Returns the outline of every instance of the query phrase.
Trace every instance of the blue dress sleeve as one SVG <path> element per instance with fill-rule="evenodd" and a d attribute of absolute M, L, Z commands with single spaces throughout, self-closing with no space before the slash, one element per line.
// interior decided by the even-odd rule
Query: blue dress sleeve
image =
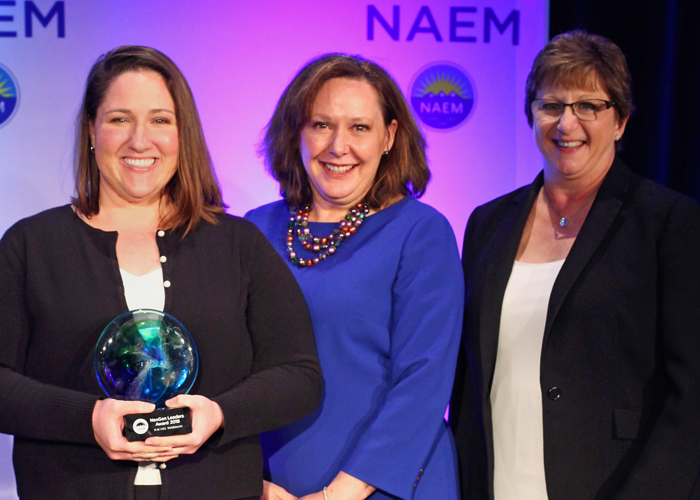
<path fill-rule="evenodd" d="M 425 467 L 444 428 L 443 417 L 450 398 L 462 326 L 464 290 L 463 276 L 454 234 L 447 220 L 437 212 L 432 211 L 429 215 L 418 219 L 408 230 L 406 238 L 397 244 L 403 244 L 392 291 L 390 389 L 377 415 L 363 434 L 342 468 L 347 473 L 383 491 L 403 499 L 412 498 L 415 483 Z"/>

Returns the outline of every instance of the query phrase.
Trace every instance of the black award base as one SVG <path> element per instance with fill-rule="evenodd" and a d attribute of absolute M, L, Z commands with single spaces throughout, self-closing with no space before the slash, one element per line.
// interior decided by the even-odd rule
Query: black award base
<path fill-rule="evenodd" d="M 133 414 L 125 415 L 125 424 L 124 433 L 128 441 L 143 441 L 152 436 L 167 436 L 187 434 L 192 432 L 191 423 L 191 412 L 189 408 L 167 408 L 165 409 L 157 409 L 151 413 L 141 414 Z"/>

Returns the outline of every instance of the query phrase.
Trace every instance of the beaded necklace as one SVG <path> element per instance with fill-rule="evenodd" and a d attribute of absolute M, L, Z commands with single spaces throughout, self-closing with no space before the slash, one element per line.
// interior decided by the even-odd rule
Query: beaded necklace
<path fill-rule="evenodd" d="M 348 213 L 331 234 L 325 237 L 319 237 L 311 234 L 308 222 L 311 207 L 307 206 L 298 209 L 295 207 L 290 210 L 290 219 L 288 223 L 286 240 L 288 256 L 293 264 L 301 268 L 308 267 L 319 263 L 330 255 L 334 255 L 336 251 L 344 240 L 355 234 L 364 221 L 370 210 L 368 204 L 360 203 L 350 209 Z M 299 257 L 293 248 L 294 237 L 295 233 L 305 249 L 318 254 L 314 259 L 306 259 Z"/>

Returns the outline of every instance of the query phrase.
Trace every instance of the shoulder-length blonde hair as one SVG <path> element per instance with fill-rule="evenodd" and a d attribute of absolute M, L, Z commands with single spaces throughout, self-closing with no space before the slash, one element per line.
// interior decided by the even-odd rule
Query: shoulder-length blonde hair
<path fill-rule="evenodd" d="M 367 81 L 376 90 L 384 122 L 387 127 L 395 119 L 398 125 L 393 146 L 388 155 L 382 156 L 373 184 L 364 200 L 373 208 L 378 209 L 399 195 L 411 195 L 416 198 L 421 197 L 425 191 L 430 175 L 425 153 L 426 143 L 398 86 L 385 70 L 376 64 L 359 57 L 333 53 L 322 56 L 312 61 L 302 68 L 283 93 L 267 127 L 265 136 L 258 150 L 264 158 L 267 169 L 280 184 L 280 193 L 290 206 L 300 206 L 312 203 L 312 190 L 300 155 L 301 132 L 309 121 L 315 99 L 324 84 L 333 78 L 345 78 Z"/>
<path fill-rule="evenodd" d="M 175 108 L 179 146 L 176 172 L 161 193 L 161 200 L 168 198 L 173 207 L 160 222 L 162 228 L 186 227 L 185 235 L 202 219 L 216 224 L 216 216 L 223 213 L 227 206 L 223 202 L 219 185 L 213 167 L 192 93 L 183 75 L 174 63 L 162 53 L 152 48 L 139 46 L 123 46 L 114 49 L 101 56 L 91 69 L 86 84 L 85 91 L 77 126 L 75 172 L 75 195 L 72 200 L 75 209 L 88 218 L 99 213 L 100 176 L 95 156 L 90 150 L 90 125 L 94 123 L 98 111 L 112 82 L 121 74 L 132 71 L 154 71 L 162 76 L 174 102 Z"/>

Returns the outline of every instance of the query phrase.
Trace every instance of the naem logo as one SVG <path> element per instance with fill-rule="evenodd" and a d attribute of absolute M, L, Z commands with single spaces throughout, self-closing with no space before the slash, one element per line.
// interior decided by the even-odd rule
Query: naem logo
<path fill-rule="evenodd" d="M 441 131 L 447 131 L 463 124 L 473 110 L 475 103 L 475 88 L 467 72 L 453 63 L 439 62 L 426 66 L 420 70 L 414 78 L 410 88 L 410 100 L 415 112 L 424 124 L 431 128 Z"/>
<path fill-rule="evenodd" d="M 133 425 L 133 429 L 136 434 L 142 435 L 147 432 L 149 427 L 147 421 L 144 419 L 138 419 L 134 421 Z"/>
<path fill-rule="evenodd" d="M 16 78 L 12 74 L 7 67 L 0 64 L 0 129 L 9 122 L 17 111 L 19 104 L 19 89 Z"/>

